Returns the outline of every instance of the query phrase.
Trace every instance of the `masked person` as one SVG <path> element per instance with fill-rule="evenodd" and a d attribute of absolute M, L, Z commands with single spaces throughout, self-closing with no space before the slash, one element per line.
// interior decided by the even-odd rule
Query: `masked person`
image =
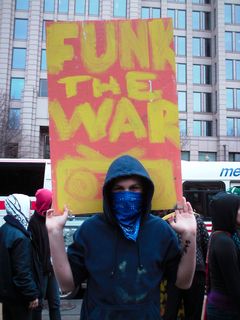
<path fill-rule="evenodd" d="M 49 244 L 48 235 L 46 227 L 46 214 L 47 210 L 51 208 L 52 200 L 52 191 L 45 189 L 38 189 L 35 195 L 36 197 L 36 209 L 30 220 L 29 225 L 29 230 L 31 231 L 32 237 L 38 252 L 39 257 L 41 262 L 43 275 L 42 276 L 42 287 L 43 297 L 48 301 L 48 305 L 50 320 L 61 320 L 60 309 L 60 300 L 59 289 L 54 273 L 50 258 L 50 251 Z M 33 311 L 33 320 L 41 320 L 42 316 L 43 302 Z"/>
<path fill-rule="evenodd" d="M 5 223 L 0 229 L 0 301 L 2 302 L 3 320 L 31 320 L 32 310 L 33 309 L 38 306 L 38 300 L 40 296 L 40 292 L 37 286 L 33 257 L 33 250 L 29 232 L 27 230 L 29 221 L 30 209 L 30 199 L 28 196 L 21 194 L 13 194 L 5 199 L 5 206 L 7 215 L 4 217 Z"/>
<path fill-rule="evenodd" d="M 68 213 L 67 207 L 63 215 L 57 216 L 52 210 L 47 213 L 47 224 L 54 269 L 60 285 L 63 291 L 71 291 L 87 279 L 87 287 L 81 310 L 81 319 L 98 320 L 114 319 L 123 320 L 135 320 L 160 319 L 160 283 L 164 274 L 182 288 L 188 288 L 191 284 L 195 268 L 196 232 L 196 222 L 190 204 L 184 201 L 182 209 L 176 210 L 176 217 L 170 222 L 174 229 L 181 234 L 183 250 L 180 249 L 176 235 L 167 222 L 150 214 L 151 202 L 154 190 L 154 186 L 147 172 L 143 166 L 137 159 L 126 155 L 115 160 L 108 170 L 103 188 L 103 214 L 95 215 L 84 222 L 75 233 L 73 242 L 68 248 L 67 254 L 65 253 L 63 235 L 63 229 Z"/>

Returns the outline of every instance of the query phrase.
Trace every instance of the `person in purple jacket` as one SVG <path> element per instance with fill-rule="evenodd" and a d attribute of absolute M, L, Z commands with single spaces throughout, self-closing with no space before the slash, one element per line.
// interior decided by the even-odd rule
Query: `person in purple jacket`
<path fill-rule="evenodd" d="M 74 235 L 73 243 L 68 247 L 67 255 L 64 248 L 63 229 L 69 211 L 66 207 L 63 215 L 59 216 L 51 209 L 47 215 L 47 225 L 54 270 L 59 283 L 63 291 L 71 291 L 87 279 L 87 287 L 81 311 L 81 319 L 98 320 L 116 319 L 121 320 L 134 320 L 161 319 L 160 312 L 160 283 L 164 275 L 181 288 L 188 288 L 191 284 L 195 268 L 196 244 L 196 221 L 190 204 L 183 200 L 183 207 L 175 211 L 175 217 L 170 222 L 175 231 L 181 234 L 182 244 L 181 250 L 175 233 L 167 222 L 150 214 L 154 186 L 146 170 L 138 160 L 130 156 L 126 155 L 115 160 L 111 165 L 108 170 L 103 188 L 103 214 L 98 214 L 86 220 L 78 229 Z"/>

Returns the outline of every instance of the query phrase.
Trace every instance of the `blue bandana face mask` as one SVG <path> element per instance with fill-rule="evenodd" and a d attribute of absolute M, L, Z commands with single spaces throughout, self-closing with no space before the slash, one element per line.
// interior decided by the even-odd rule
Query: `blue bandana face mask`
<path fill-rule="evenodd" d="M 126 238 L 136 241 L 138 235 L 140 223 L 141 214 L 142 206 L 142 193 L 137 192 L 125 191 L 122 192 L 114 192 L 110 195 L 112 195 L 112 208 L 119 225 L 123 231 Z"/>

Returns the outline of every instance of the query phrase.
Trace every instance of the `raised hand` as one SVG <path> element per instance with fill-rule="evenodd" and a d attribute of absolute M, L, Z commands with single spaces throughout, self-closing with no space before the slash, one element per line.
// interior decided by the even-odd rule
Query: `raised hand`
<path fill-rule="evenodd" d="M 66 205 L 64 208 L 63 214 L 59 214 L 61 215 L 55 213 L 54 209 L 50 209 L 47 211 L 46 218 L 46 225 L 48 232 L 50 232 L 58 230 L 62 230 L 64 227 L 68 217 L 69 211 Z"/>
<path fill-rule="evenodd" d="M 196 232 L 196 221 L 192 207 L 190 203 L 186 201 L 185 197 L 182 198 L 182 203 L 177 205 L 177 209 L 176 209 L 174 214 L 168 219 L 168 221 L 172 227 L 177 233 L 182 234 L 187 233 L 191 233 L 195 234 Z"/>

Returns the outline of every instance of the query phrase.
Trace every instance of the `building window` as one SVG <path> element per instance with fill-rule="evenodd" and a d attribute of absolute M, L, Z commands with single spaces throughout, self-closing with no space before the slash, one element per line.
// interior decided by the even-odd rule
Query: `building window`
<path fill-rule="evenodd" d="M 210 12 L 194 11 L 192 13 L 192 26 L 193 30 L 210 30 L 211 28 L 211 16 Z"/>
<path fill-rule="evenodd" d="M 173 20 L 173 27 L 176 29 L 186 29 L 186 12 L 185 10 L 181 10 L 169 9 L 167 11 L 167 16 Z"/>
<path fill-rule="evenodd" d="M 180 136 L 187 136 L 187 120 L 179 120 L 179 124 Z"/>
<path fill-rule="evenodd" d="M 240 118 L 229 118 L 231 117 L 227 118 L 227 136 L 238 136 L 239 138 L 240 134 Z"/>
<path fill-rule="evenodd" d="M 174 37 L 175 45 L 175 51 L 177 56 L 186 56 L 186 37 L 182 36 L 176 36 Z"/>
<path fill-rule="evenodd" d="M 15 130 L 19 129 L 20 127 L 20 108 L 9 108 L 8 123 L 8 129 Z"/>
<path fill-rule="evenodd" d="M 211 80 L 212 75 L 211 74 L 211 66 L 209 65 L 193 65 L 193 83 L 196 84 L 211 84 L 212 81 Z"/>
<path fill-rule="evenodd" d="M 227 59 L 226 62 L 226 80 L 240 80 L 240 60 L 233 60 Z"/>
<path fill-rule="evenodd" d="M 207 38 L 202 38 L 194 37 L 193 40 L 192 51 L 193 49 L 193 56 L 200 56 L 207 57 L 211 57 L 211 39 Z"/>
<path fill-rule="evenodd" d="M 21 100 L 22 96 L 22 94 L 24 87 L 24 78 L 11 78 L 10 96 L 11 100 Z"/>
<path fill-rule="evenodd" d="M 196 112 L 203 112 L 207 113 L 212 112 L 212 97 L 211 93 L 197 92 L 193 92 L 193 111 Z"/>
<path fill-rule="evenodd" d="M 41 52 L 41 71 L 45 71 L 47 69 L 46 58 L 46 49 L 42 49 Z"/>
<path fill-rule="evenodd" d="M 26 61 L 26 49 L 24 48 L 13 48 L 12 64 L 12 68 L 15 69 L 25 69 Z"/>
<path fill-rule="evenodd" d="M 16 143 L 8 143 L 5 148 L 5 157 L 8 158 L 17 158 L 18 156 L 18 144 Z"/>
<path fill-rule="evenodd" d="M 29 7 L 29 1 L 27 0 L 16 0 L 16 4 L 15 9 L 17 10 L 21 10 L 28 11 Z"/>
<path fill-rule="evenodd" d="M 181 3 L 186 3 L 186 0 L 168 0 L 168 2 L 172 2 Z"/>
<path fill-rule="evenodd" d="M 75 12 L 76 14 L 85 15 L 85 0 L 75 0 Z"/>
<path fill-rule="evenodd" d="M 44 12 L 54 12 L 55 10 L 55 0 L 45 0 L 44 3 Z"/>
<path fill-rule="evenodd" d="M 89 15 L 98 16 L 99 14 L 99 0 L 89 0 Z"/>
<path fill-rule="evenodd" d="M 212 136 L 212 121 L 208 121 L 194 120 L 193 123 L 193 136 Z"/>
<path fill-rule="evenodd" d="M 148 7 L 142 7 L 141 10 L 141 17 L 142 19 L 155 18 L 160 18 L 161 16 L 161 12 L 160 8 Z"/>
<path fill-rule="evenodd" d="M 40 79 L 39 86 L 39 96 L 42 97 L 47 97 L 48 95 L 48 86 L 47 79 Z"/>
<path fill-rule="evenodd" d="M 227 109 L 235 109 L 240 110 L 240 89 L 227 88 L 226 91 L 226 105 Z"/>
<path fill-rule="evenodd" d="M 68 0 L 58 0 L 58 13 L 63 14 L 69 13 L 68 12 L 69 4 Z"/>
<path fill-rule="evenodd" d="M 177 82 L 180 83 L 186 83 L 186 64 L 178 63 L 177 64 Z"/>
<path fill-rule="evenodd" d="M 229 161 L 233 161 L 240 162 L 240 153 L 235 153 L 229 152 Z"/>
<path fill-rule="evenodd" d="M 192 3 L 195 4 L 210 4 L 211 2 L 211 0 L 192 0 Z"/>
<path fill-rule="evenodd" d="M 190 152 L 188 151 L 181 151 L 181 160 L 190 161 Z"/>
<path fill-rule="evenodd" d="M 231 32 L 227 31 L 226 33 L 225 31 L 225 50 L 228 52 L 240 52 L 240 32 Z"/>
<path fill-rule="evenodd" d="M 217 159 L 217 154 L 214 152 L 199 152 L 198 155 L 198 160 L 201 161 L 216 161 Z"/>
<path fill-rule="evenodd" d="M 126 17 L 127 11 L 127 1 L 125 0 L 114 0 L 113 12 L 113 16 L 116 17 Z"/>
<path fill-rule="evenodd" d="M 186 91 L 178 91 L 178 109 L 179 111 L 186 112 L 186 104 L 187 106 L 186 99 Z"/>
<path fill-rule="evenodd" d="M 14 30 L 14 39 L 17 40 L 26 40 L 27 38 L 28 24 L 28 20 L 26 19 L 15 19 Z"/>
<path fill-rule="evenodd" d="M 225 4 L 225 8 L 224 6 L 225 12 L 224 11 L 225 18 L 225 24 L 240 24 L 240 5 L 229 4 Z"/>

